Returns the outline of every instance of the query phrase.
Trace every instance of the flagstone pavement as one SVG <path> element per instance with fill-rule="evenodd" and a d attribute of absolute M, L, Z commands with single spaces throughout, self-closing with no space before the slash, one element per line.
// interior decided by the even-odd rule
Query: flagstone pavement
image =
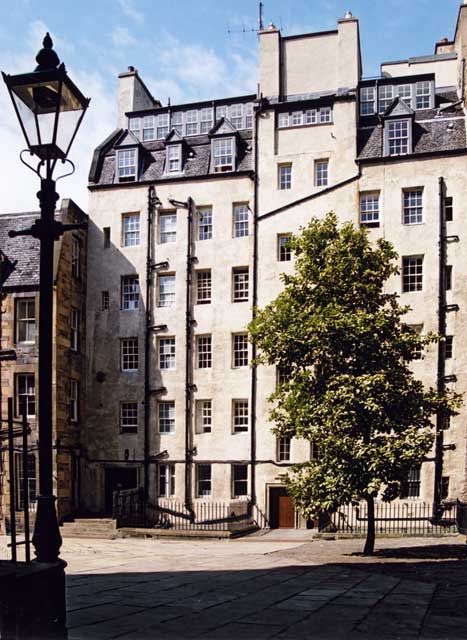
<path fill-rule="evenodd" d="M 227 541 L 205 540 L 148 540 L 132 539 L 98 540 L 65 539 L 61 555 L 67 562 L 68 640 L 117 639 L 134 640 L 158 638 L 180 640 L 193 638 L 259 640 L 268 638 L 289 639 L 314 638 L 362 640 L 420 638 L 424 640 L 467 639 L 467 546 L 463 537 L 378 539 L 376 544 L 377 552 L 373 558 L 361 557 L 362 540 L 305 541 L 291 534 L 272 534 Z"/>

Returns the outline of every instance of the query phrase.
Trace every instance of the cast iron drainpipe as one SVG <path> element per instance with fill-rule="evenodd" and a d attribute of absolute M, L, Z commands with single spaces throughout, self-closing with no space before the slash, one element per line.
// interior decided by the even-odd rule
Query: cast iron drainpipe
<path fill-rule="evenodd" d="M 149 496 L 149 466 L 150 444 L 149 440 L 150 420 L 150 352 L 152 316 L 152 299 L 151 290 L 153 257 L 152 253 L 153 241 L 154 217 L 155 209 L 157 202 L 155 188 L 152 184 L 148 189 L 147 210 L 147 245 L 146 268 L 146 311 L 145 316 L 146 320 L 145 333 L 145 348 L 144 365 L 145 369 L 144 378 L 144 504 L 147 504 Z"/>
<path fill-rule="evenodd" d="M 192 461 L 193 457 L 192 426 L 193 380 L 193 322 L 194 322 L 192 310 L 193 302 L 192 298 L 193 272 L 193 264 L 194 260 L 193 251 L 193 220 L 195 204 L 192 198 L 188 196 L 187 203 L 187 244 L 186 267 L 186 347 L 185 374 L 185 507 L 189 513 L 191 522 L 194 522 L 196 517 L 192 502 Z"/>
<path fill-rule="evenodd" d="M 438 345 L 437 386 L 438 393 L 444 393 L 446 388 L 445 377 L 446 337 L 446 235 L 446 225 L 444 201 L 445 183 L 443 177 L 439 177 L 439 283 L 438 306 L 438 334 L 440 338 Z M 434 485 L 433 518 L 433 522 L 438 522 L 442 519 L 443 509 L 441 503 L 441 491 L 443 464 L 444 426 L 445 415 L 441 410 L 436 417 L 435 462 Z"/>
<path fill-rule="evenodd" d="M 262 97 L 260 96 L 255 110 L 254 127 L 254 174 L 253 219 L 253 244 L 252 305 L 252 321 L 256 318 L 258 298 L 258 186 L 258 139 L 259 119 L 263 104 Z M 257 353 L 256 344 L 252 343 L 252 350 L 251 393 L 251 408 L 250 461 L 251 469 L 249 510 L 251 514 L 257 501 L 256 490 L 256 412 L 257 390 L 257 368 L 254 363 Z"/>

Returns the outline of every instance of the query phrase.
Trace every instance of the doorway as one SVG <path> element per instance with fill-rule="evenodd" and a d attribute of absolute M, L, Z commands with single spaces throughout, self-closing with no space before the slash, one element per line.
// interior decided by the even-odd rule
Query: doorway
<path fill-rule="evenodd" d="M 287 493 L 285 487 L 270 487 L 269 492 L 269 510 L 270 528 L 295 528 L 295 509 L 293 500 Z"/>
<path fill-rule="evenodd" d="M 105 515 L 112 515 L 113 499 L 113 491 L 137 488 L 137 468 L 133 467 L 110 467 L 105 469 Z"/>

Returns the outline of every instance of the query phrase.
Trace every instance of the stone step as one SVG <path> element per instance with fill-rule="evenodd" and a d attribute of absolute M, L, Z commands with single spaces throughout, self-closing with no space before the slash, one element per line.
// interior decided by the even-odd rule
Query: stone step
<path fill-rule="evenodd" d="M 107 539 L 116 537 L 117 531 L 116 522 L 109 518 L 79 518 L 70 522 L 66 522 L 61 525 L 62 536 L 66 537 L 99 538 Z"/>

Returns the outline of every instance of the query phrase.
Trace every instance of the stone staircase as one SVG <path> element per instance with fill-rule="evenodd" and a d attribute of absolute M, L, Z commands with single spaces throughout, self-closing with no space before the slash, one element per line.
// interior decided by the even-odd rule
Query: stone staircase
<path fill-rule="evenodd" d="M 77 518 L 70 522 L 64 522 L 60 528 L 62 537 L 67 538 L 85 538 L 108 539 L 113 539 L 119 536 L 116 524 L 116 521 L 111 518 Z"/>

